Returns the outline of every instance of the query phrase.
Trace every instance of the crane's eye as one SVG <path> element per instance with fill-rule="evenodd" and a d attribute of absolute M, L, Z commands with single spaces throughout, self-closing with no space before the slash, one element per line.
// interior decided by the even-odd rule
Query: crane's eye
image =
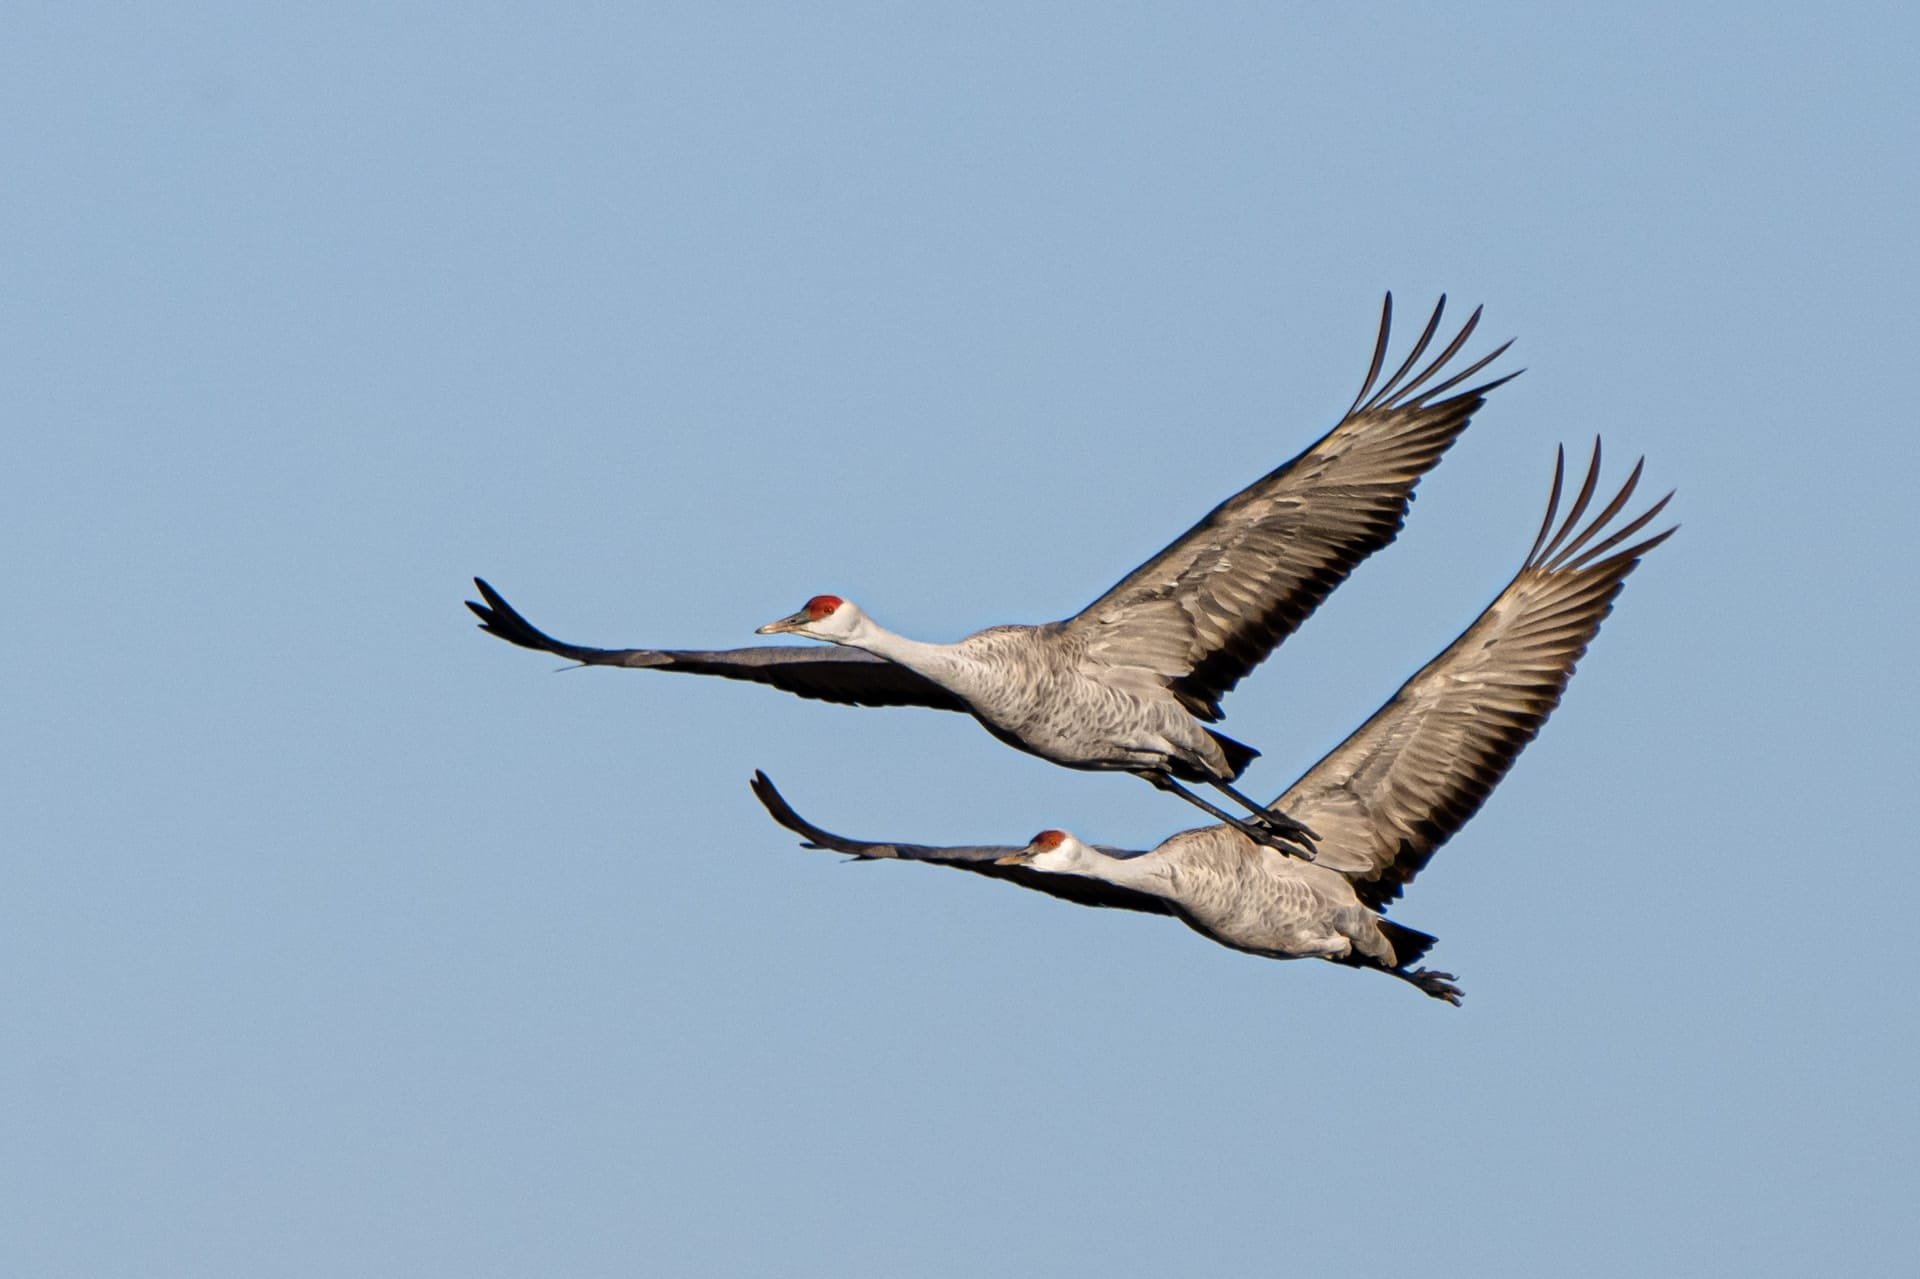
<path fill-rule="evenodd" d="M 818 595 L 808 601 L 805 610 L 811 620 L 817 621 L 833 614 L 844 602 L 841 598 L 833 595 Z"/>

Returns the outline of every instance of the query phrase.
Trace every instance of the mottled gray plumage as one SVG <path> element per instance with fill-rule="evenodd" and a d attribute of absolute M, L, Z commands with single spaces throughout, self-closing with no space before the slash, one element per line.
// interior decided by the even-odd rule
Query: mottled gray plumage
<path fill-rule="evenodd" d="M 853 604 L 827 595 L 761 631 L 796 633 L 865 651 L 829 656 L 816 649 L 755 648 L 715 652 L 596 649 L 562 643 L 537 630 L 478 578 L 486 604 L 468 602 L 486 630 L 509 642 L 590 664 L 644 667 L 755 680 L 804 696 L 863 705 L 921 705 L 968 711 L 1004 742 L 1070 768 L 1135 772 L 1229 822 L 1239 820 L 1180 787 L 1177 782 L 1211 783 L 1290 839 L 1304 832 L 1283 813 L 1263 810 L 1231 787 L 1258 752 L 1205 726 L 1221 717 L 1219 699 L 1301 624 L 1358 563 L 1396 537 L 1420 477 L 1437 464 L 1490 392 L 1513 374 L 1440 399 L 1503 354 L 1508 343 L 1456 372 L 1447 368 L 1479 324 L 1478 308 L 1440 353 L 1420 368 L 1443 318 L 1444 296 L 1411 350 L 1391 376 L 1381 380 L 1391 329 L 1391 295 L 1387 296 L 1368 376 L 1343 421 L 1309 448 L 1231 498 L 1077 615 L 1060 623 L 989 628 L 954 644 L 926 644 L 887 632 Z"/>
<path fill-rule="evenodd" d="M 1597 481 L 1601 454 L 1597 441 L 1586 481 L 1556 531 L 1565 460 L 1558 456 L 1546 518 L 1518 575 L 1462 636 L 1406 683 L 1387 704 L 1274 802 L 1319 831 L 1318 858 L 1311 864 L 1279 854 L 1225 825 L 1179 833 L 1148 852 L 1089 847 L 1063 832 L 1047 831 L 1024 848 L 862 842 L 831 834 L 803 820 L 760 773 L 752 788 L 776 819 L 817 846 L 863 857 L 935 862 L 991 876 L 1084 904 L 1172 914 L 1224 946 L 1275 958 L 1313 957 L 1388 972 L 1449 1003 L 1461 999 L 1451 975 L 1413 967 L 1435 940 L 1380 915 L 1437 849 L 1470 818 L 1557 705 L 1577 663 L 1639 558 L 1672 534 L 1670 529 L 1618 550 L 1662 511 L 1669 497 L 1607 532 L 1637 487 L 1642 468 L 1638 463 L 1614 499 L 1582 529 Z"/>

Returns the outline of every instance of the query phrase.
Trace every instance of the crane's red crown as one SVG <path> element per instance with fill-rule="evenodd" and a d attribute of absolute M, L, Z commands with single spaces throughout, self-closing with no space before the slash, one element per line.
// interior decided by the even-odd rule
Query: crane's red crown
<path fill-rule="evenodd" d="M 813 597 L 806 603 L 805 610 L 811 620 L 818 621 L 833 614 L 844 602 L 840 597 L 828 594 Z"/>
<path fill-rule="evenodd" d="M 1042 851 L 1051 851 L 1059 847 L 1068 838 L 1064 831 L 1056 829 L 1048 829 L 1035 836 L 1031 844 Z"/>

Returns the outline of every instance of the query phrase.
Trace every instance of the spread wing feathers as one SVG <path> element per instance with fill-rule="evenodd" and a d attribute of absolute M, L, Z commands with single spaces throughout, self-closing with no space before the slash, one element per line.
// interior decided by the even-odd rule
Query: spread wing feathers
<path fill-rule="evenodd" d="M 1479 372 L 1512 343 L 1437 381 L 1477 327 L 1482 312 L 1477 308 L 1440 354 L 1414 372 L 1436 335 L 1445 305 L 1444 294 L 1415 345 L 1391 377 L 1378 381 L 1389 344 L 1393 300 L 1388 294 L 1368 375 L 1345 419 L 1306 451 L 1224 502 L 1182 536 L 1067 623 L 1094 661 L 1155 669 L 1195 715 L 1210 721 L 1220 718 L 1219 699 L 1299 626 L 1363 559 L 1390 543 L 1401 528 L 1416 485 L 1461 434 L 1490 391 L 1517 374 L 1487 382 L 1444 399 L 1437 398 Z"/>
<path fill-rule="evenodd" d="M 810 824 L 793 809 L 763 772 L 756 772 L 750 787 L 776 822 L 803 837 L 805 847 L 845 853 L 857 859 L 896 859 L 940 864 L 1007 881 L 1078 904 L 1173 915 L 1172 906 L 1163 899 L 1091 878 L 1038 871 L 1026 866 L 1001 866 L 996 860 L 1020 850 L 1013 846 L 938 846 L 860 841 L 837 835 Z M 1137 852 L 1109 848 L 1101 850 L 1115 856 L 1136 856 Z"/>
<path fill-rule="evenodd" d="M 1564 455 L 1558 456 L 1546 517 L 1522 570 L 1466 632 L 1404 685 L 1386 705 L 1275 802 L 1278 808 L 1319 831 L 1318 864 L 1348 874 L 1363 901 L 1377 909 L 1392 901 L 1439 847 L 1474 814 L 1557 705 L 1578 662 L 1640 558 L 1673 533 L 1671 528 L 1617 551 L 1665 508 L 1671 493 L 1602 538 L 1602 530 L 1626 506 L 1641 476 L 1642 462 L 1603 511 L 1575 532 L 1594 494 L 1601 452 L 1597 440 L 1587 477 L 1564 521 L 1552 532 L 1562 488 Z"/>
<path fill-rule="evenodd" d="M 486 632 L 517 646 L 551 653 L 582 664 L 642 668 L 718 676 L 770 685 L 801 697 L 861 706 L 920 706 L 959 712 L 968 709 L 958 697 L 905 667 L 852 648 L 817 646 L 768 646 L 716 651 L 589 648 L 562 642 L 535 628 L 483 579 L 473 579 L 486 604 L 466 601 Z"/>

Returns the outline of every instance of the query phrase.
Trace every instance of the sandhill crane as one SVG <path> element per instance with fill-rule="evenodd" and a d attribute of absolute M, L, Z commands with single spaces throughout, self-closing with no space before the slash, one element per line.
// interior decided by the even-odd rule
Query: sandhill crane
<path fill-rule="evenodd" d="M 1440 325 L 1444 295 L 1410 353 L 1385 383 L 1379 382 L 1391 330 L 1392 300 L 1388 294 L 1363 388 L 1340 423 L 1308 449 L 1231 498 L 1073 618 L 1039 626 L 995 626 L 952 644 L 925 644 L 889 632 L 841 597 L 819 594 L 797 613 L 758 629 L 830 641 L 842 650 L 758 648 L 713 652 L 596 649 L 562 643 L 535 629 L 483 580 L 474 579 L 486 603 L 468 602 L 484 629 L 506 641 L 586 663 L 712 674 L 767 683 L 805 697 L 868 705 L 913 704 L 968 712 L 1006 744 L 1074 769 L 1132 772 L 1251 835 L 1307 855 L 1311 831 L 1283 813 L 1264 808 L 1232 786 L 1259 752 L 1205 726 L 1221 718 L 1220 699 L 1302 623 L 1359 562 L 1397 536 L 1418 481 L 1456 440 L 1488 393 L 1514 373 L 1435 401 L 1497 359 L 1510 342 L 1442 381 L 1434 381 L 1476 330 L 1479 308 L 1434 360 L 1414 373 Z M 1253 820 L 1227 813 L 1181 785 L 1205 781 L 1245 808 Z"/>
<path fill-rule="evenodd" d="M 806 838 L 806 846 L 844 852 L 862 859 L 890 858 L 943 864 L 1003 879 L 1077 903 L 1172 915 L 1223 946 L 1272 958 L 1314 957 L 1388 973 L 1454 1005 L 1462 996 L 1451 974 L 1413 967 L 1436 940 L 1381 915 L 1438 848 L 1474 814 L 1557 705 L 1573 670 L 1639 559 L 1673 533 L 1672 528 L 1615 551 L 1659 514 L 1672 494 L 1602 538 L 1603 529 L 1628 502 L 1642 473 L 1640 464 L 1605 509 L 1577 533 L 1598 479 L 1599 442 L 1584 484 L 1557 533 L 1552 529 L 1562 490 L 1563 458 L 1557 458 L 1547 515 L 1520 572 L 1463 635 L 1407 682 L 1390 701 L 1274 802 L 1321 833 L 1314 863 L 1281 856 L 1223 825 L 1186 831 L 1145 852 L 1090 846 L 1060 830 L 1044 831 L 1026 846 L 935 846 L 857 841 L 826 832 L 802 819 L 760 772 L 752 788 L 777 821 Z"/>

